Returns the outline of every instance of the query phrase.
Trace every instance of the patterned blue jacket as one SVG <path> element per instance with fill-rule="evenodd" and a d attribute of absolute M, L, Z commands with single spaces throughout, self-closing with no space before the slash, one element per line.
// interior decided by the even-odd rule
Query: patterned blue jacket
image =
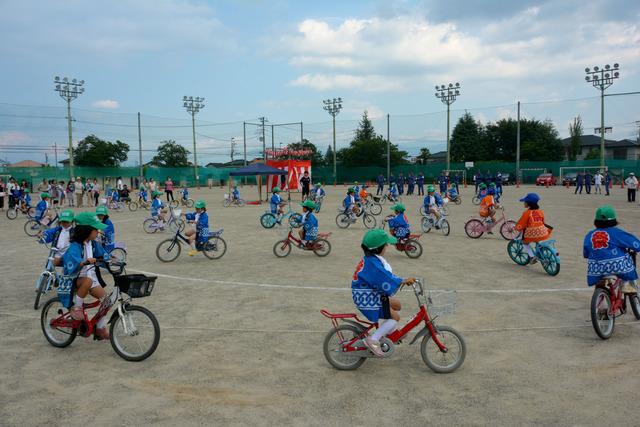
<path fill-rule="evenodd" d="M 640 252 L 640 240 L 633 235 L 617 227 L 611 227 L 591 230 L 584 238 L 583 249 L 583 256 L 588 259 L 587 270 L 587 281 L 589 286 L 595 285 L 604 277 L 610 275 L 616 276 L 623 280 L 627 281 L 636 280 L 638 277 L 632 258 L 626 250 L 631 250 L 636 252 Z"/>
<path fill-rule="evenodd" d="M 355 305 L 366 318 L 372 322 L 377 322 L 383 314 L 381 298 L 383 295 L 390 296 L 395 294 L 403 280 L 386 269 L 380 259 L 376 256 L 365 256 L 359 263 L 353 276 L 352 283 L 352 298 Z"/>

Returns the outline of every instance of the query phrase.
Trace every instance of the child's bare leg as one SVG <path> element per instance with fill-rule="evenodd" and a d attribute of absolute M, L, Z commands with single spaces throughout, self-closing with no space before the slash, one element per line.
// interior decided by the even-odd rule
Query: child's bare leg
<path fill-rule="evenodd" d="M 401 303 L 399 299 L 394 297 L 390 297 L 389 300 L 390 307 L 392 310 L 399 311 L 401 310 Z"/>

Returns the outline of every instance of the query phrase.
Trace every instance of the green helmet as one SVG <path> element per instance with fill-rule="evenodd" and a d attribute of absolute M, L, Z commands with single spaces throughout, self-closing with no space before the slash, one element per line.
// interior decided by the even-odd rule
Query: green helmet
<path fill-rule="evenodd" d="M 370 249 L 374 249 L 378 248 L 387 244 L 397 244 L 397 239 L 389 235 L 382 229 L 377 228 L 368 231 L 363 238 L 362 243 L 366 248 Z"/>
<path fill-rule="evenodd" d="M 616 213 L 614 208 L 610 205 L 603 205 L 596 210 L 595 216 L 595 220 L 615 220 L 616 218 Z"/>
<path fill-rule="evenodd" d="M 493 182 L 489 184 L 489 187 L 494 187 L 497 185 Z"/>
<path fill-rule="evenodd" d="M 348 194 L 353 193 L 355 193 L 355 189 L 353 187 L 349 187 L 347 191 Z"/>
<path fill-rule="evenodd" d="M 483 190 L 487 188 L 486 184 L 484 183 L 480 183 L 479 185 L 479 189 Z"/>
<path fill-rule="evenodd" d="M 429 185 L 427 188 L 427 192 L 429 193 L 431 192 L 435 192 L 435 187 L 433 185 Z"/>
<path fill-rule="evenodd" d="M 27 188 L 24 189 L 25 194 L 31 193 L 29 192 L 31 191 Z"/>
<path fill-rule="evenodd" d="M 102 205 L 96 208 L 95 214 L 98 215 L 103 215 L 107 216 L 108 214 L 108 210 L 106 206 Z"/>
<path fill-rule="evenodd" d="M 152 193 L 152 197 L 156 197 L 162 195 L 162 193 L 158 191 L 153 191 Z"/>
<path fill-rule="evenodd" d="M 273 188 L 272 192 L 274 193 L 278 193 L 282 190 L 280 188 L 276 186 L 276 187 Z"/>
<path fill-rule="evenodd" d="M 402 213 L 405 212 L 406 208 L 405 207 L 402 203 L 398 203 L 394 205 L 389 208 L 394 211 L 397 211 Z"/>
<path fill-rule="evenodd" d="M 104 224 L 98 219 L 96 215 L 90 212 L 82 212 L 75 216 L 75 221 L 77 225 L 82 226 L 88 226 L 95 229 L 100 230 L 104 230 L 108 225 Z"/>
<path fill-rule="evenodd" d="M 202 209 L 206 208 L 206 203 L 204 200 L 200 199 L 195 202 L 194 207 L 197 209 Z"/>
<path fill-rule="evenodd" d="M 358 185 L 360 183 L 358 181 L 354 181 L 354 185 Z"/>
<path fill-rule="evenodd" d="M 316 183 L 315 186 L 315 188 L 319 188 L 323 185 L 320 183 Z"/>
<path fill-rule="evenodd" d="M 40 196 L 42 199 L 47 198 L 51 197 L 50 196 L 48 192 L 44 192 L 40 194 Z"/>
<path fill-rule="evenodd" d="M 65 210 L 60 213 L 59 221 L 62 222 L 72 222 L 74 219 L 74 212 L 71 210 Z"/>
<path fill-rule="evenodd" d="M 309 200 L 305 200 L 304 202 L 300 203 L 300 206 L 305 207 L 311 210 L 313 210 L 316 208 L 316 204 L 313 201 Z"/>

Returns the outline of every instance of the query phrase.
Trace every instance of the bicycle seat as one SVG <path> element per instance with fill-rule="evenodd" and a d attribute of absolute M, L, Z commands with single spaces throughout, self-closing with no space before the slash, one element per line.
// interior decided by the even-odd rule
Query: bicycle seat
<path fill-rule="evenodd" d="M 327 311 L 323 309 L 323 310 L 320 311 L 325 317 L 330 318 L 355 318 L 357 317 L 355 313 L 332 313 Z"/>
<path fill-rule="evenodd" d="M 208 235 L 210 237 L 218 236 L 222 233 L 224 229 L 220 229 L 215 231 L 210 231 Z"/>

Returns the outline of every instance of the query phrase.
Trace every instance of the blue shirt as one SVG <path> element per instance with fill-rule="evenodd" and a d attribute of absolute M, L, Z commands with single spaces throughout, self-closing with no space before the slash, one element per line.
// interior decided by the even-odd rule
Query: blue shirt
<path fill-rule="evenodd" d="M 422 175 L 419 175 L 417 178 L 417 184 L 420 185 L 424 185 L 425 179 L 426 178 Z"/>
<path fill-rule="evenodd" d="M 380 185 L 384 184 L 386 180 L 384 177 L 385 176 L 379 175 L 377 178 L 377 183 Z"/>
<path fill-rule="evenodd" d="M 404 213 L 399 213 L 388 221 L 390 227 L 394 232 L 395 237 L 400 238 L 404 238 L 409 236 L 410 232 L 410 227 L 408 223 L 407 219 Z"/>
<path fill-rule="evenodd" d="M 31 196 L 29 194 L 25 194 L 23 200 L 26 206 L 30 206 L 31 204 Z"/>
<path fill-rule="evenodd" d="M 189 195 L 189 192 L 187 188 L 183 188 L 181 191 L 182 197 L 182 199 L 188 199 Z"/>
<path fill-rule="evenodd" d="M 86 259 L 84 252 L 84 246 L 77 242 L 72 242 L 63 257 L 63 270 L 65 275 L 71 275 L 79 273 L 81 269 L 80 263 Z M 105 253 L 104 249 L 99 243 L 92 241 L 93 258 L 99 258 L 104 257 Z"/>
<path fill-rule="evenodd" d="M 397 186 L 393 185 L 389 190 L 389 192 L 393 197 L 397 197 L 398 195 L 398 190 Z"/>
<path fill-rule="evenodd" d="M 384 295 L 391 296 L 395 294 L 403 280 L 386 269 L 379 257 L 375 256 L 365 256 L 358 264 L 352 279 L 352 298 L 355 305 L 366 318 L 372 322 L 377 322 L 383 314 L 381 297 Z"/>
<path fill-rule="evenodd" d="M 428 208 L 435 205 L 436 206 L 440 206 L 444 203 L 443 202 L 442 198 L 436 193 L 435 192 L 432 196 L 428 195 L 424 198 L 423 205 Z"/>
<path fill-rule="evenodd" d="M 439 186 L 442 188 L 443 186 L 445 189 L 449 182 L 449 178 L 446 176 L 441 175 L 438 179 Z"/>
<path fill-rule="evenodd" d="M 593 286 L 606 276 L 610 275 L 614 275 L 625 281 L 636 280 L 638 277 L 632 258 L 626 250 L 640 251 L 640 240 L 633 235 L 617 227 L 610 227 L 592 230 L 584 237 L 583 248 L 583 257 L 588 259 L 587 264 L 587 282 L 589 286 Z"/>
<path fill-rule="evenodd" d="M 207 242 L 209 238 L 209 226 L 208 215 L 206 211 L 199 214 L 197 213 L 186 213 L 185 218 L 189 221 L 196 221 L 196 232 L 197 236 L 196 239 L 198 243 Z"/>
<path fill-rule="evenodd" d="M 151 206 L 151 215 L 154 216 L 158 216 L 163 205 L 162 201 L 158 198 L 157 197 L 153 199 Z"/>
<path fill-rule="evenodd" d="M 451 187 L 449 190 L 449 196 L 454 199 L 457 198 L 458 194 L 458 193 L 455 188 L 456 187 Z"/>
<path fill-rule="evenodd" d="M 119 195 L 118 191 L 114 189 L 111 193 L 111 196 L 112 200 L 116 202 L 119 201 Z"/>
<path fill-rule="evenodd" d="M 355 196 L 352 196 L 348 194 L 343 201 L 343 205 L 345 208 L 349 208 L 351 206 L 355 203 Z"/>
<path fill-rule="evenodd" d="M 238 189 L 234 189 L 232 192 L 232 194 L 233 198 L 237 200 L 238 199 L 240 198 L 240 191 Z"/>
<path fill-rule="evenodd" d="M 275 193 L 271 197 L 270 201 L 270 205 L 271 213 L 276 214 L 278 211 L 278 207 L 282 201 L 282 199 L 279 194 Z"/>
<path fill-rule="evenodd" d="M 41 220 L 45 213 L 48 208 L 48 203 L 44 200 L 40 200 L 36 206 L 35 211 L 35 219 L 39 221 Z"/>
<path fill-rule="evenodd" d="M 113 224 L 110 219 L 106 219 L 103 223 L 108 226 L 103 230 L 103 235 L 104 235 L 102 243 L 103 248 L 108 252 L 114 249 L 115 245 L 115 229 Z"/>
<path fill-rule="evenodd" d="M 312 212 L 308 212 L 302 216 L 302 225 L 304 232 L 305 240 L 310 241 L 315 240 L 317 236 L 318 230 L 318 222 L 316 218 Z"/>

